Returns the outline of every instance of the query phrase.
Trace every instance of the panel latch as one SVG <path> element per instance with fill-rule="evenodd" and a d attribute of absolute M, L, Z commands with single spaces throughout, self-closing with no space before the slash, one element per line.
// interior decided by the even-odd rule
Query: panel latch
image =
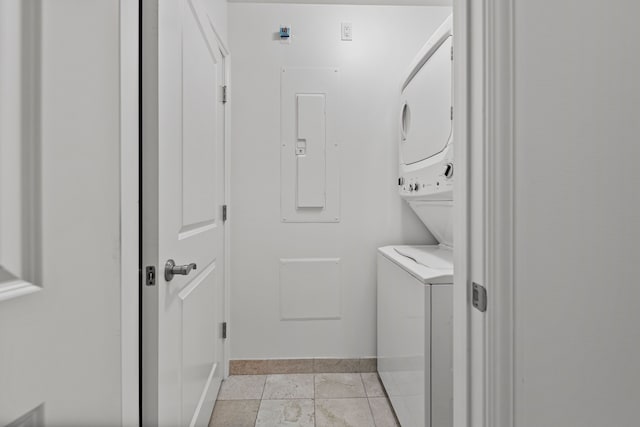
<path fill-rule="evenodd" d="M 147 266 L 145 270 L 145 282 L 146 286 L 155 286 L 156 280 L 156 271 L 154 266 Z"/>
<path fill-rule="evenodd" d="M 487 308 L 487 291 L 485 287 L 476 283 L 472 283 L 472 305 L 481 312 L 486 312 Z"/>

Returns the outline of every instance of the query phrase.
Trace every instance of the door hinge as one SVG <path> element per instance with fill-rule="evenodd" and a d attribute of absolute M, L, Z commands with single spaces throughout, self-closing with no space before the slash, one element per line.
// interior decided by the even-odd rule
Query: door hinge
<path fill-rule="evenodd" d="M 228 90 L 227 85 L 225 85 L 221 87 L 222 91 L 222 101 L 223 103 L 227 103 L 228 99 Z"/>
<path fill-rule="evenodd" d="M 454 49 L 452 45 L 451 47 L 451 58 L 452 62 L 454 58 Z"/>
<path fill-rule="evenodd" d="M 450 120 L 453 120 L 454 117 L 453 106 L 451 106 L 450 111 Z"/>
<path fill-rule="evenodd" d="M 156 280 L 156 271 L 154 266 L 147 266 L 145 270 L 145 282 L 146 286 L 155 286 Z"/>
<path fill-rule="evenodd" d="M 228 210 L 227 205 L 223 205 L 222 208 L 222 221 L 225 222 L 227 221 L 228 215 Z"/>
<path fill-rule="evenodd" d="M 222 338 L 225 339 L 227 338 L 227 322 L 223 322 L 222 325 Z"/>
<path fill-rule="evenodd" d="M 476 283 L 472 283 L 472 305 L 481 312 L 486 312 L 487 308 L 487 291 L 485 287 Z"/>

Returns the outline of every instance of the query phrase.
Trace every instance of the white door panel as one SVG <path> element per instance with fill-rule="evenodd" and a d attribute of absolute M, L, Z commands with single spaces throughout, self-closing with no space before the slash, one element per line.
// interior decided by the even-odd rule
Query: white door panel
<path fill-rule="evenodd" d="M 2 0 L 0 4 L 0 425 L 72 426 L 77 425 L 118 425 L 122 422 L 121 289 L 121 261 L 120 160 L 121 137 L 120 12 L 118 2 Z"/>
<path fill-rule="evenodd" d="M 220 56 L 214 54 L 215 45 L 210 46 L 199 27 L 193 9 L 189 8 L 184 16 L 183 39 L 183 63 L 182 72 L 183 88 L 182 119 L 183 123 L 182 152 L 182 232 L 196 227 L 214 224 L 217 216 L 217 187 L 210 185 L 216 181 L 216 147 L 214 143 L 219 125 L 216 115 L 216 107 L 219 102 L 218 89 L 220 82 L 219 70 Z"/>
<path fill-rule="evenodd" d="M 207 425 L 224 371 L 223 346 L 221 327 L 224 317 L 224 226 L 221 215 L 225 198 L 224 175 L 224 107 L 220 93 L 224 80 L 224 58 L 209 19 L 197 0 L 173 0 L 165 2 L 151 0 L 143 4 L 143 69 L 147 69 L 143 92 L 143 257 L 145 266 L 156 266 L 156 283 L 143 289 L 143 425 Z M 188 275 L 177 275 L 167 282 L 164 275 L 165 264 L 171 258 L 179 265 L 197 264 Z"/>

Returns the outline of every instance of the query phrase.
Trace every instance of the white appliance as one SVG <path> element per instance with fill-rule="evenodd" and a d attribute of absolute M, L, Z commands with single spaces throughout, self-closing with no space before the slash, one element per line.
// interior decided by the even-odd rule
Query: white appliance
<path fill-rule="evenodd" d="M 453 181 L 454 175 L 452 121 L 453 116 L 452 99 L 452 19 L 451 15 L 433 35 L 421 50 L 411 65 L 402 86 L 401 97 L 401 121 L 399 182 L 399 192 L 417 214 L 441 245 L 451 248 L 453 243 L 452 223 Z"/>
<path fill-rule="evenodd" d="M 452 289 L 451 285 L 453 276 L 452 251 L 438 246 L 389 246 L 378 249 L 378 372 L 402 427 L 420 427 L 424 426 L 443 427 L 452 426 Z"/>
<path fill-rule="evenodd" d="M 378 371 L 402 427 L 452 427 L 452 340 L 453 226 L 452 219 L 454 166 L 453 162 L 452 107 L 452 17 L 450 16 L 432 36 L 412 62 L 401 88 L 399 192 L 439 242 L 433 246 L 391 246 L 378 249 Z"/>

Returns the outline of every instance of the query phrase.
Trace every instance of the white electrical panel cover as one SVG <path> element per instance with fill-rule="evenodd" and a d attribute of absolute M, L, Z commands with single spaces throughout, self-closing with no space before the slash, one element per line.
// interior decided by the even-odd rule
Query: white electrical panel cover
<path fill-rule="evenodd" d="M 282 68 L 281 73 L 281 214 L 283 222 L 340 222 L 339 212 L 340 208 L 338 142 L 336 136 L 339 102 L 339 70 L 334 68 Z"/>

